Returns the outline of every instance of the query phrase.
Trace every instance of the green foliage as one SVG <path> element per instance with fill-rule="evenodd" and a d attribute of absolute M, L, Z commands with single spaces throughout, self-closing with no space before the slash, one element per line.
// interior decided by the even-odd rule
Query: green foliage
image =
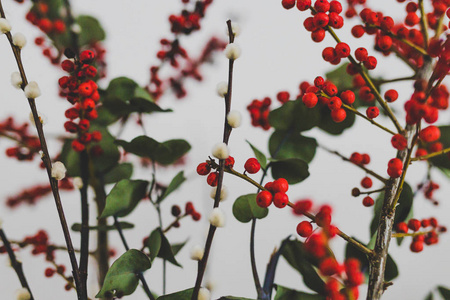
<path fill-rule="evenodd" d="M 254 299 L 246 298 L 242 297 L 228 296 L 223 296 L 217 299 L 220 300 L 256 300 Z"/>
<path fill-rule="evenodd" d="M 308 164 L 304 161 L 300 159 L 296 158 L 289 159 L 285 159 L 275 160 L 271 162 L 272 177 L 275 179 L 281 178 L 285 178 L 289 184 L 295 184 L 300 182 L 306 179 L 310 175 L 308 169 Z"/>
<path fill-rule="evenodd" d="M 317 294 L 311 294 L 294 290 L 289 288 L 278 285 L 276 285 L 276 294 L 274 300 L 325 300 L 325 297 Z"/>
<path fill-rule="evenodd" d="M 269 140 L 269 152 L 273 158 L 282 159 L 298 158 L 308 163 L 311 162 L 316 153 L 317 143 L 314 138 L 306 137 L 296 132 L 292 131 L 278 130 L 274 131 Z"/>
<path fill-rule="evenodd" d="M 145 254 L 138 250 L 130 249 L 118 258 L 112 265 L 108 271 L 105 278 L 102 289 L 99 292 L 95 297 L 100 298 L 104 297 L 108 294 L 115 295 L 118 293 L 126 296 L 131 294 L 136 290 L 139 281 L 137 275 L 137 274 L 151 268 L 151 262 Z"/>
<path fill-rule="evenodd" d="M 314 260 L 311 256 L 305 249 L 303 243 L 297 240 L 288 240 L 285 245 L 282 252 L 282 255 L 291 266 L 298 271 L 303 278 L 303 281 L 307 287 L 316 292 L 323 295 L 325 286 L 324 282 L 318 274 L 314 266 Z"/>
<path fill-rule="evenodd" d="M 412 190 L 410 186 L 405 181 L 402 192 L 398 201 L 398 204 L 396 208 L 394 223 L 394 228 L 397 223 L 407 221 L 407 217 L 412 217 L 410 213 L 412 209 L 414 195 Z M 384 199 L 384 192 L 380 193 L 375 202 L 374 209 L 374 216 L 371 223 L 370 227 L 370 231 L 371 237 L 376 232 L 381 212 Z"/>
<path fill-rule="evenodd" d="M 193 291 L 193 288 L 189 288 L 191 289 L 188 289 L 170 294 L 158 297 L 157 300 L 191 300 L 192 295 Z"/>
<path fill-rule="evenodd" d="M 293 130 L 297 132 L 305 131 L 310 129 L 317 125 L 320 120 L 320 116 L 317 110 L 308 108 L 303 104 L 301 100 L 297 100 L 293 101 L 289 101 L 284 104 L 280 107 L 270 112 L 269 117 L 269 124 L 277 130 Z"/>
<path fill-rule="evenodd" d="M 186 179 L 184 176 L 184 172 L 182 171 L 180 171 L 172 180 L 167 188 L 157 202 L 159 203 L 163 201 L 166 197 L 178 188 Z"/>
<path fill-rule="evenodd" d="M 361 269 L 365 274 L 367 280 L 369 273 L 369 261 L 366 255 L 364 254 L 358 249 L 351 244 L 347 243 L 345 251 L 345 259 L 351 258 L 355 258 L 359 260 L 361 264 Z M 398 277 L 399 273 L 397 265 L 389 253 L 386 262 L 385 277 L 385 281 L 390 281 Z M 353 239 L 357 240 L 356 238 Z"/>
<path fill-rule="evenodd" d="M 448 155 L 444 154 L 445 155 L 440 155 L 430 159 L 430 160 L 434 166 L 438 167 L 442 172 L 448 176 L 450 176 L 450 159 Z M 450 147 L 450 125 L 446 125 L 448 126 L 440 126 L 439 128 L 441 132 L 441 137 L 439 141 L 443 144 L 444 149 Z"/>
<path fill-rule="evenodd" d="M 345 129 L 349 128 L 354 125 L 355 119 L 355 114 L 347 112 L 347 116 L 345 120 L 339 123 L 334 122 L 331 117 L 330 111 L 327 106 L 322 107 L 318 107 L 319 105 L 314 108 L 320 110 L 321 120 L 317 127 L 329 134 L 335 135 L 339 135 L 343 133 Z"/>
<path fill-rule="evenodd" d="M 148 181 L 123 179 L 117 183 L 106 197 L 106 204 L 104 209 L 100 217 L 103 218 L 110 216 L 114 216 L 123 217 L 127 215 L 132 212 L 139 202 L 142 199 L 146 196 L 147 190 L 149 183 Z"/>
<path fill-rule="evenodd" d="M 450 289 L 447 288 L 442 286 L 438 286 L 438 288 L 437 288 L 440 294 L 443 298 L 445 300 L 450 300 Z"/>
<path fill-rule="evenodd" d="M 80 34 L 78 36 L 78 41 L 80 46 L 88 45 L 105 39 L 106 35 L 102 27 L 97 19 L 93 17 L 85 15 L 81 15 L 76 18 L 76 22 L 81 28 Z"/>
<path fill-rule="evenodd" d="M 122 164 L 118 164 L 111 169 L 110 171 L 105 174 L 103 178 L 103 182 L 106 184 L 115 183 L 123 179 L 128 179 L 131 177 L 133 170 L 133 165 L 130 163 L 120 163 Z"/>
<path fill-rule="evenodd" d="M 233 214 L 237 220 L 243 223 L 250 222 L 253 218 L 262 219 L 267 216 L 269 211 L 268 208 L 263 208 L 258 206 L 256 202 L 256 194 L 246 194 L 248 195 L 243 195 L 237 198 L 234 203 L 232 208 Z"/>
<path fill-rule="evenodd" d="M 176 249 L 176 253 L 175 252 L 164 234 L 159 227 L 152 231 L 147 241 L 146 246 L 150 252 L 150 257 L 152 261 L 157 257 L 164 259 L 179 267 L 182 267 L 175 258 L 175 254 L 184 246 L 184 244 L 177 244 Z"/>
<path fill-rule="evenodd" d="M 99 226 L 89 226 L 89 230 L 107 231 L 116 230 L 116 227 L 113 225 L 101 225 Z M 127 222 L 119 222 L 120 226 L 122 230 L 135 228 L 134 227 L 134 224 Z M 78 223 L 74 223 L 71 228 L 71 230 L 77 232 L 81 232 L 81 228 L 82 224 Z"/>
<path fill-rule="evenodd" d="M 126 152 L 134 154 L 141 157 L 145 157 L 149 158 L 154 161 L 164 165 L 168 165 L 174 163 L 178 159 L 189 151 L 191 147 L 189 143 L 184 140 L 179 139 L 169 140 L 161 143 L 147 136 L 138 136 L 130 142 L 122 140 L 116 140 L 116 144 L 122 146 Z"/>
<path fill-rule="evenodd" d="M 249 144 L 253 151 L 255 155 L 255 157 L 258 161 L 260 164 L 262 169 L 265 169 L 267 165 L 267 159 L 265 155 L 258 149 L 254 146 L 247 140 L 248 145 Z"/>

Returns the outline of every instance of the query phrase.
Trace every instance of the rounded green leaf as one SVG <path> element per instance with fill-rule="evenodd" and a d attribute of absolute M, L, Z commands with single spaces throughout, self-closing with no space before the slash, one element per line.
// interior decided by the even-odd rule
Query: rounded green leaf
<path fill-rule="evenodd" d="M 135 89 L 138 88 L 138 84 L 133 80 L 129 78 L 125 77 L 119 77 L 112 80 L 111 80 L 108 87 L 106 91 L 108 98 L 114 98 L 123 101 L 127 101 L 132 98 L 133 98 L 135 93 Z"/>
<path fill-rule="evenodd" d="M 246 194 L 248 195 L 243 195 L 237 198 L 234 203 L 232 208 L 233 214 L 238 221 L 245 223 L 250 222 L 254 218 L 261 219 L 265 218 L 268 214 L 268 209 L 259 207 L 256 202 L 256 194 Z"/>
<path fill-rule="evenodd" d="M 83 15 L 77 16 L 76 22 L 81 28 L 80 34 L 78 36 L 78 41 L 80 45 L 88 45 L 105 39 L 105 32 L 97 19 L 91 16 Z"/>
<path fill-rule="evenodd" d="M 308 165 L 305 161 L 297 158 L 290 158 L 292 159 L 276 160 L 271 163 L 272 176 L 274 179 L 283 178 L 287 180 L 289 184 L 295 184 L 300 182 L 304 180 L 309 176 Z"/>
<path fill-rule="evenodd" d="M 123 179 L 117 183 L 106 197 L 106 204 L 100 218 L 104 218 L 110 216 L 114 216 L 123 217 L 127 215 L 132 212 L 139 202 L 142 199 L 146 196 L 147 188 L 149 184 L 149 181 Z"/>
<path fill-rule="evenodd" d="M 106 184 L 115 183 L 123 179 L 128 179 L 131 177 L 133 170 L 133 165 L 130 163 L 122 163 L 117 165 L 107 173 L 105 174 L 103 178 L 103 182 Z"/>
<path fill-rule="evenodd" d="M 289 101 L 284 104 L 280 107 L 274 110 L 269 113 L 269 122 L 271 126 L 278 130 L 287 130 L 292 129 L 298 132 L 301 131 L 305 131 L 310 129 L 317 125 L 319 120 L 320 120 L 320 116 L 317 110 L 307 108 L 302 102 L 301 100 L 296 100 L 294 101 Z"/>
<path fill-rule="evenodd" d="M 287 131 L 275 130 L 269 140 L 269 152 L 273 158 L 282 159 L 297 158 L 303 160 L 308 163 L 311 162 L 315 155 L 317 146 L 318 146 L 317 141 L 313 138 L 302 136 L 301 134 L 291 131 Z"/>
<path fill-rule="evenodd" d="M 111 266 L 106 275 L 102 288 L 95 297 L 98 298 L 102 298 L 109 294 L 113 296 L 119 293 L 123 295 L 130 295 L 136 290 L 139 280 L 136 274 L 143 272 L 151 267 L 151 262 L 145 254 L 138 250 L 134 249 L 130 249 L 118 258 Z"/>

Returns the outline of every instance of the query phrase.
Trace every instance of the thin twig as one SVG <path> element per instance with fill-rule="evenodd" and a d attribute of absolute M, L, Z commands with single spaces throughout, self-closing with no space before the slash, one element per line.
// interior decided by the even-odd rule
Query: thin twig
<path fill-rule="evenodd" d="M 27 98 L 31 110 L 43 153 L 42 160 L 47 172 L 59 217 L 67 247 L 72 268 L 72 272 L 77 289 L 77 296 L 79 300 L 86 300 L 86 297 L 83 297 L 83 291 L 87 288 L 82 284 L 76 256 L 75 255 L 72 241 L 59 194 L 58 183 L 51 175 L 52 166 L 44 132 L 43 127 L 38 114 L 35 101 L 33 98 Z M 22 80 L 22 84 L 21 88 L 24 89 L 28 82 L 24 69 L 19 48 L 15 46 L 12 40 L 12 36 L 10 32 L 5 33 L 5 34 L 9 42 L 15 58 Z M 1 1 L 0 2 L 0 15 L 2 18 L 6 18 Z"/>
<path fill-rule="evenodd" d="M 27 289 L 30 295 L 30 300 L 34 300 L 34 297 L 28 283 L 22 267 L 22 263 L 16 259 L 16 257 L 12 248 L 10 242 L 6 236 L 5 232 L 1 227 L 0 230 L 0 237 L 7 252 L 11 263 L 11 265 L 15 271 L 18 277 L 22 287 Z"/>
<path fill-rule="evenodd" d="M 447 148 L 440 151 L 435 152 L 425 155 L 412 158 L 411 157 L 411 161 L 415 161 L 426 160 L 430 158 L 432 158 L 440 155 L 445 154 L 450 152 L 450 148 Z"/>
<path fill-rule="evenodd" d="M 396 133 L 387 128 L 370 118 L 363 114 L 353 107 L 346 104 L 342 103 L 342 106 L 348 110 L 352 112 L 356 115 L 368 121 L 374 125 L 387 132 L 393 135 L 397 134 Z"/>

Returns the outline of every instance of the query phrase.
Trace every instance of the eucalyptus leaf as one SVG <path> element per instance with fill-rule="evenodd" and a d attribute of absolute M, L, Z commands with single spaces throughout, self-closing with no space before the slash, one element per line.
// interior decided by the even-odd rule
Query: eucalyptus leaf
<path fill-rule="evenodd" d="M 81 15 L 76 18 L 75 22 L 79 25 L 81 29 L 78 35 L 78 42 L 80 46 L 89 45 L 94 43 L 100 41 L 104 40 L 106 36 L 105 32 L 97 19 L 91 16 L 85 15 Z"/>
<path fill-rule="evenodd" d="M 317 141 L 313 138 L 303 136 L 297 132 L 291 131 L 276 130 L 272 134 L 269 140 L 269 151 L 272 157 L 278 159 L 284 159 L 297 158 L 303 160 L 308 163 L 311 162 L 315 155 L 317 146 L 318 146 Z"/>
<path fill-rule="evenodd" d="M 300 159 L 296 158 L 292 158 L 290 159 L 276 160 L 271 163 L 272 176 L 274 179 L 283 178 L 287 180 L 289 184 L 295 184 L 300 182 L 306 179 L 310 175 L 308 169 L 308 164 L 304 161 Z"/>
<path fill-rule="evenodd" d="M 237 220 L 243 223 L 250 222 L 254 218 L 260 219 L 265 218 L 268 214 L 269 209 L 265 208 L 259 207 L 256 202 L 256 194 L 246 194 L 248 195 L 243 195 L 237 198 L 234 203 L 232 208 L 233 214 Z"/>

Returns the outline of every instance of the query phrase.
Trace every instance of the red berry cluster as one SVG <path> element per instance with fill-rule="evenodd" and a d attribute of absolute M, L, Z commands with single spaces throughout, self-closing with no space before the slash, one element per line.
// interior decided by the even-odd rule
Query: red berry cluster
<path fill-rule="evenodd" d="M 43 230 L 39 230 L 34 236 L 28 236 L 24 239 L 23 243 L 20 243 L 19 247 L 23 248 L 27 246 L 31 246 L 33 247 L 32 252 L 33 255 L 44 254 L 46 255 L 46 260 L 49 261 L 54 261 L 55 255 L 54 256 L 55 247 L 50 244 L 47 232 Z"/>
<path fill-rule="evenodd" d="M 403 172 L 403 162 L 398 158 L 392 158 L 388 163 L 388 167 L 387 172 L 389 176 L 393 178 L 397 178 L 400 177 Z"/>
<path fill-rule="evenodd" d="M 343 103 L 350 105 L 355 101 L 355 96 L 353 92 L 349 90 L 342 92 L 338 98 L 338 90 L 336 86 L 332 82 L 324 80 L 321 76 L 317 76 L 314 81 L 314 85 L 310 85 L 306 88 L 305 92 L 302 97 L 302 101 L 306 107 L 311 108 L 315 107 L 320 100 L 320 105 L 326 106 L 330 109 L 331 113 L 331 117 L 334 121 L 338 123 L 344 121 L 347 115 L 345 110 L 342 106 Z"/>
<path fill-rule="evenodd" d="M 312 8 L 312 4 L 311 0 L 283 0 L 282 3 L 283 7 L 287 9 L 294 7 L 296 1 L 297 8 L 301 11 L 305 11 L 311 9 L 312 15 L 305 20 L 303 24 L 307 31 L 311 32 L 311 37 L 314 42 L 319 42 L 323 41 L 328 26 L 337 29 L 342 28 L 344 21 L 340 14 L 342 11 L 342 4 L 338 1 L 316 0 Z"/>
<path fill-rule="evenodd" d="M 208 175 L 207 178 L 207 184 L 213 187 L 217 186 L 219 172 L 217 171 L 211 172 L 211 165 L 207 162 L 203 162 L 198 165 L 196 170 L 199 175 L 204 176 Z M 230 156 L 225 160 L 225 167 L 229 168 L 233 168 L 235 162 L 234 157 Z"/>
<path fill-rule="evenodd" d="M 370 163 L 371 159 L 369 154 L 364 153 L 362 154 L 358 152 L 353 152 L 355 153 L 352 153 L 349 159 L 351 162 L 357 165 L 366 165 Z"/>
<path fill-rule="evenodd" d="M 65 115 L 69 120 L 64 125 L 66 131 L 73 133 L 77 133 L 77 138 L 73 140 L 72 147 L 75 151 L 80 152 L 86 149 L 87 145 L 92 142 L 99 142 L 102 137 L 99 131 L 89 132 L 90 122 L 98 117 L 96 106 L 100 98 L 97 85 L 94 81 L 97 75 L 97 70 L 93 64 L 95 57 L 94 51 L 86 50 L 80 53 L 79 59 L 73 61 L 69 59 L 63 61 L 61 64 L 62 69 L 70 74 L 68 76 L 64 76 L 59 79 L 59 85 L 61 89 L 60 95 L 65 97 L 74 106 L 66 111 Z M 91 148 L 91 154 L 97 156 L 103 152 L 98 145 Z M 76 118 L 79 121 L 75 122 Z"/>
<path fill-rule="evenodd" d="M 439 241 L 439 234 L 447 231 L 446 227 L 442 226 L 439 226 L 438 222 L 434 217 L 427 219 L 423 219 L 420 221 L 417 219 L 410 219 L 407 223 L 401 222 L 396 225 L 396 232 L 401 233 L 408 233 L 408 230 L 410 230 L 414 233 L 412 242 L 409 249 L 413 252 L 420 252 L 423 250 L 424 244 L 429 245 L 437 244 Z M 419 232 L 419 228 L 428 229 L 430 231 L 423 232 Z"/>
<path fill-rule="evenodd" d="M 192 202 L 187 202 L 185 206 L 185 215 L 191 215 L 192 219 L 195 221 L 197 221 L 201 219 L 201 214 L 198 212 L 196 210 Z"/>
<path fill-rule="evenodd" d="M 263 100 L 259 100 L 255 99 L 247 106 L 247 110 L 249 111 L 251 118 L 252 125 L 256 127 L 261 127 L 265 130 L 269 130 L 270 126 L 268 118 L 270 111 L 270 106 L 272 102 L 270 98 L 266 96 Z"/>
<path fill-rule="evenodd" d="M 286 179 L 282 178 L 279 178 L 274 181 L 266 183 L 264 187 L 266 190 L 259 192 L 256 198 L 256 201 L 259 207 L 269 207 L 273 203 L 276 207 L 280 208 L 284 208 L 289 203 L 289 199 L 286 193 L 289 189 L 289 185 Z"/>
<path fill-rule="evenodd" d="M 182 33 L 187 35 L 195 31 L 200 29 L 200 20 L 205 16 L 205 12 L 208 7 L 212 2 L 212 0 L 205 0 L 201 1 L 196 1 L 194 9 L 191 11 L 185 10 L 187 9 L 182 10 L 180 15 L 169 15 L 169 21 L 171 25 L 171 31 L 176 34 Z M 185 0 L 183 3 L 187 3 Z"/>
<path fill-rule="evenodd" d="M 347 43 L 339 42 L 334 48 L 332 47 L 326 47 L 322 52 L 322 56 L 325 61 L 329 62 L 333 65 L 338 65 L 341 61 L 342 58 L 347 58 L 350 54 L 350 48 Z"/>
<path fill-rule="evenodd" d="M 26 204 L 31 205 L 36 204 L 37 201 L 43 197 L 51 193 L 52 190 L 50 184 L 44 184 L 40 185 L 37 185 L 30 188 L 26 188 L 21 191 L 18 195 L 9 196 L 6 201 L 6 205 L 11 208 L 15 208 L 22 204 Z M 74 186 L 67 177 L 63 179 L 58 181 L 58 185 L 61 190 L 73 190 Z"/>
<path fill-rule="evenodd" d="M 172 223 L 171 227 L 175 227 L 176 228 L 180 227 L 180 225 L 179 220 L 184 217 L 190 215 L 194 221 L 197 221 L 201 219 L 201 214 L 195 210 L 195 209 L 192 202 L 187 202 L 185 206 L 185 212 L 183 215 L 181 209 L 179 205 L 173 205 L 171 208 L 171 212 L 172 216 L 176 217 L 176 220 Z"/>
<path fill-rule="evenodd" d="M 434 205 L 438 205 L 439 203 L 433 196 L 435 190 L 439 189 L 440 188 L 439 184 L 430 180 L 424 187 L 424 192 L 425 198 L 431 201 Z M 419 188 L 422 188 L 422 186 L 419 186 Z"/>
<path fill-rule="evenodd" d="M 439 142 L 438 141 L 441 135 L 440 130 L 439 128 L 433 125 L 430 125 L 419 132 L 420 141 L 422 142 L 420 146 L 418 148 L 415 154 L 416 158 L 417 157 L 423 156 L 428 154 L 428 152 L 426 148 L 424 148 L 428 146 L 428 149 L 431 153 L 439 151 L 443 149 L 443 144 Z"/>
<path fill-rule="evenodd" d="M 322 262 L 319 266 L 319 270 L 324 274 L 328 274 L 333 273 L 333 277 L 329 277 L 326 283 L 325 288 L 327 292 L 328 299 L 337 300 L 358 299 L 359 295 L 359 291 L 358 286 L 362 284 L 364 280 L 364 276 L 361 270 L 360 262 L 354 258 L 350 258 L 345 261 L 343 265 L 338 264 L 334 257 L 328 257 L 322 261 Z M 343 280 L 344 284 L 341 283 Z"/>
<path fill-rule="evenodd" d="M 21 161 L 29 161 L 33 159 L 35 154 L 37 154 L 41 148 L 40 142 L 38 137 L 34 136 L 29 133 L 29 123 L 24 123 L 21 125 L 15 123 L 13 118 L 10 117 L 0 123 L 0 136 L 3 136 L 15 141 L 17 146 L 6 148 L 6 155 L 9 157 L 13 157 Z"/>

